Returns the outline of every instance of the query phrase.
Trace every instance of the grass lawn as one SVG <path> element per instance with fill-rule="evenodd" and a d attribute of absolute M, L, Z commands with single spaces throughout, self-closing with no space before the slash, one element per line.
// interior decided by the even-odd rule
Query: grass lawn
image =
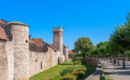
<path fill-rule="evenodd" d="M 73 65 L 73 63 L 71 62 L 64 62 L 63 64 L 59 65 L 56 66 L 47 70 L 35 75 L 28 80 L 55 80 L 52 78 L 59 77 L 60 73 L 60 72 L 69 67 L 75 67 L 79 66 L 83 66 L 85 65 Z M 86 66 L 87 68 L 87 72 L 86 77 L 90 75 L 94 70 L 95 72 L 95 69 L 89 66 Z M 60 80 L 59 78 L 58 80 Z M 56 78 L 56 80 L 57 80 L 57 79 Z"/>
<path fill-rule="evenodd" d="M 60 76 L 60 72 L 65 69 L 69 67 L 75 67 L 75 65 L 72 65 L 72 62 L 66 63 L 68 62 L 61 64 L 63 65 L 58 65 L 47 70 L 35 75 L 28 80 L 48 80 L 58 76 L 59 74 Z"/>

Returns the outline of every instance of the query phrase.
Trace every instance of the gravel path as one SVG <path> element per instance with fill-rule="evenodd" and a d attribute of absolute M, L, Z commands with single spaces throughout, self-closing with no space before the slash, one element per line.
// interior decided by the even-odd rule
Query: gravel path
<path fill-rule="evenodd" d="M 104 61 L 102 61 L 102 63 L 105 69 L 104 70 L 105 74 L 109 76 L 114 80 L 130 80 L 130 62 L 127 61 L 126 64 L 126 69 L 123 69 L 122 67 L 122 62 L 120 62 L 121 64 L 120 66 L 114 65 L 111 63 Z"/>

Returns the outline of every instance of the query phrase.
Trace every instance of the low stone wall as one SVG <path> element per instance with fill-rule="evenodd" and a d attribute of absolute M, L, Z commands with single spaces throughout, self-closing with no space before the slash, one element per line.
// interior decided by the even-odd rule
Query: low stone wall
<path fill-rule="evenodd" d="M 48 51 L 46 52 L 39 52 L 31 51 L 29 52 L 30 58 L 29 62 L 30 61 L 29 65 L 30 63 L 30 77 L 38 73 L 50 68 L 58 64 L 58 59 L 60 55 L 60 52 L 57 51 L 56 53 L 52 48 L 48 47 Z"/>
<path fill-rule="evenodd" d="M 85 60 L 86 64 L 92 66 L 93 67 L 97 67 L 98 61 L 98 59 L 93 58 L 89 57 L 91 58 L 87 57 Z"/>
<path fill-rule="evenodd" d="M 86 79 L 84 80 L 101 80 L 102 71 L 102 67 L 100 61 L 97 66 L 96 71 L 93 73 Z"/>

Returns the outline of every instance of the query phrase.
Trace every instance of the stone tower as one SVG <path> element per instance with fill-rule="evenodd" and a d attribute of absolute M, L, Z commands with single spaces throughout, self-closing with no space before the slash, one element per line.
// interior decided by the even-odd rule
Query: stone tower
<path fill-rule="evenodd" d="M 55 28 L 57 27 L 53 27 L 53 44 L 60 52 L 60 58 L 59 56 L 60 63 L 63 63 L 63 29 L 64 28 L 60 27 Z"/>
<path fill-rule="evenodd" d="M 14 79 L 12 80 L 28 80 L 29 74 L 29 26 L 26 25 L 26 24 L 18 22 L 9 22 L 7 26 L 9 26 L 11 29 L 12 39 L 14 46 Z"/>
<path fill-rule="evenodd" d="M 65 61 L 66 61 L 69 59 L 68 52 L 68 47 L 67 48 L 65 45 L 64 50 L 65 55 L 64 53 L 65 57 Z"/>

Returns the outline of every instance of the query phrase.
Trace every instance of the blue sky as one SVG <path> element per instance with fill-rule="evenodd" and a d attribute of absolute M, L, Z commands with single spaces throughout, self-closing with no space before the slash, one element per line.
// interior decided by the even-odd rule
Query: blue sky
<path fill-rule="evenodd" d="M 41 38 L 46 42 L 51 44 L 53 42 L 53 38 L 52 27 L 55 26 L 63 27 L 64 29 L 64 44 L 70 47 L 70 49 L 73 49 L 74 45 L 74 43 L 78 38 L 83 37 L 88 37 L 92 40 L 95 45 L 99 43 L 101 41 L 105 41 L 109 39 L 110 35 L 114 29 L 117 25 L 123 25 L 126 21 L 126 16 L 130 10 L 130 0 L 1 0 L 0 2 L 1 4 L 0 18 L 5 20 L 12 21 L 18 21 L 23 22 L 29 25 L 30 27 L 30 33 L 32 36 L 32 38 Z"/>

